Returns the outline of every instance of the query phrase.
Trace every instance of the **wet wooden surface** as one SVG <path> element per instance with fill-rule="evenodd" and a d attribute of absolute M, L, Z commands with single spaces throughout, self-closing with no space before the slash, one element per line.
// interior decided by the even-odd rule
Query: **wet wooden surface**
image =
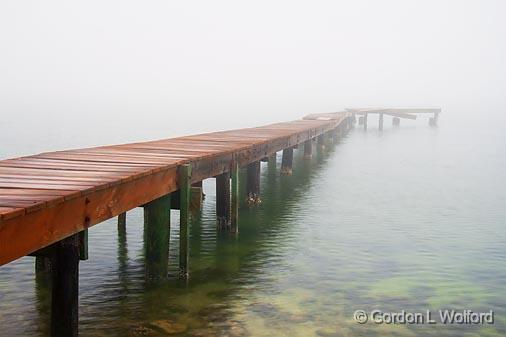
<path fill-rule="evenodd" d="M 241 167 L 289 147 L 302 143 L 337 127 L 351 113 L 343 112 L 331 114 L 313 114 L 304 119 L 260 127 L 225 131 L 146 142 L 44 153 L 36 155 L 0 161 L 0 266 L 42 248 L 89 227 L 178 189 L 177 169 L 179 165 L 190 163 L 192 167 L 192 183 L 229 171 L 236 163 Z"/>

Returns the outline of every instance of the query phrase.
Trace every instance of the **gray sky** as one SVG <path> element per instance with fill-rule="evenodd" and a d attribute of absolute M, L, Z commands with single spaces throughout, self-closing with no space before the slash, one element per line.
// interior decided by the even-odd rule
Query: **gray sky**
<path fill-rule="evenodd" d="M 506 2 L 498 0 L 464 1 L 427 0 L 309 1 L 16 1 L 1 0 L 0 5 L 0 85 L 1 141 L 5 145 L 24 142 L 35 150 L 138 140 L 235 127 L 253 126 L 279 120 L 296 119 L 307 113 L 334 111 L 344 107 L 367 106 L 441 106 L 450 114 L 478 112 L 485 108 L 500 112 L 506 105 Z M 27 151 L 22 145 L 20 150 L 4 150 L 4 155 Z"/>

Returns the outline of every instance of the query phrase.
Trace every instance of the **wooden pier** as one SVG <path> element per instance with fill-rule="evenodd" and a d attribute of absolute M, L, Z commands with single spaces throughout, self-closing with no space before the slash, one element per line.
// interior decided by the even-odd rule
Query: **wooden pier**
<path fill-rule="evenodd" d="M 0 161 L 0 266 L 27 255 L 37 256 L 36 269 L 51 272 L 53 281 L 52 294 L 51 333 L 53 337 L 77 336 L 78 308 L 78 272 L 79 260 L 86 260 L 88 255 L 87 240 L 87 228 L 118 215 L 118 234 L 124 233 L 127 222 L 126 212 L 136 207 L 143 207 L 147 273 L 150 278 L 163 278 L 167 276 L 168 240 L 170 229 L 170 209 L 180 209 L 180 242 L 179 261 L 180 277 L 189 278 L 189 231 L 190 205 L 202 201 L 202 180 L 216 177 L 217 229 L 237 233 L 240 225 L 239 203 L 242 198 L 252 205 L 260 203 L 260 161 L 273 161 L 278 151 L 283 151 L 281 174 L 292 174 L 293 152 L 295 148 L 304 150 L 304 158 L 311 158 L 314 144 L 323 149 L 327 140 L 340 138 L 351 128 L 357 114 L 363 114 L 359 109 L 325 114 L 312 114 L 298 120 L 259 127 L 202 134 L 147 142 L 52 152 Z M 245 195 L 239 195 L 239 171 L 244 167 L 247 173 Z"/>

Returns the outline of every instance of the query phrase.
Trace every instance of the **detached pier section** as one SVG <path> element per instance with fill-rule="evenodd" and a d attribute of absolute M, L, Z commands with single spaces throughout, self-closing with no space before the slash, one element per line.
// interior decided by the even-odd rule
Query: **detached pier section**
<path fill-rule="evenodd" d="M 259 127 L 195 135 L 155 141 L 45 153 L 0 161 L 0 266 L 27 255 L 37 256 L 38 272 L 51 272 L 53 280 L 51 333 L 53 337 L 78 335 L 78 262 L 88 258 L 88 228 L 118 215 L 118 235 L 124 237 L 127 224 L 126 212 L 136 207 L 144 207 L 144 229 L 147 279 L 162 279 L 167 276 L 168 242 L 171 208 L 180 210 L 180 244 L 179 259 L 180 277 L 188 278 L 190 273 L 189 246 L 190 204 L 200 204 L 202 197 L 201 181 L 215 177 L 217 182 L 217 224 L 219 229 L 237 233 L 240 229 L 239 202 L 244 199 L 252 206 L 260 202 L 260 161 L 268 161 L 275 166 L 275 156 L 278 151 L 283 151 L 281 173 L 291 175 L 294 148 L 303 149 L 306 159 L 312 156 L 312 146 L 315 141 L 323 148 L 326 141 L 342 136 L 352 125 L 359 110 L 347 110 L 342 112 L 310 115 L 298 120 Z M 239 195 L 239 168 L 245 168 L 247 172 L 245 195 Z M 192 197 L 192 191 L 199 194 Z"/>
<path fill-rule="evenodd" d="M 400 126 L 400 118 L 415 120 L 418 114 L 433 114 L 433 117 L 429 118 L 429 126 L 437 126 L 438 121 L 441 110 L 440 108 L 359 108 L 355 109 L 345 109 L 354 115 L 359 115 L 359 125 L 363 126 L 364 130 L 367 130 L 368 120 L 368 114 L 379 114 L 379 130 L 383 130 L 384 119 L 384 115 L 392 116 L 392 126 Z"/>

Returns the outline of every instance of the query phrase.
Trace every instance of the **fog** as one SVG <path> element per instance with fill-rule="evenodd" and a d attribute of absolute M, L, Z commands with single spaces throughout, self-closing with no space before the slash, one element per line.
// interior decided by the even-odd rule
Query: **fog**
<path fill-rule="evenodd" d="M 444 112 L 440 122 L 447 125 L 464 120 L 484 124 L 491 119 L 503 123 L 506 104 L 505 1 L 411 1 L 407 0 L 373 1 L 150 1 L 5 1 L 0 2 L 0 137 L 2 158 L 48 150 L 169 137 L 192 133 L 251 126 L 299 118 L 307 113 L 335 111 L 347 107 L 382 106 L 441 106 Z"/>

